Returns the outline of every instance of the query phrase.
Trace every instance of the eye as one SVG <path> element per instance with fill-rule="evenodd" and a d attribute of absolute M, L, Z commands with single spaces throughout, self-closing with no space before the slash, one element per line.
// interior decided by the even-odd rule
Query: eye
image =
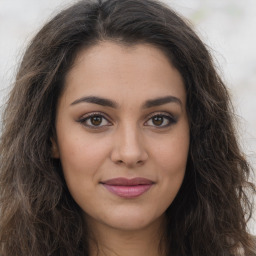
<path fill-rule="evenodd" d="M 150 126 L 162 128 L 168 127 L 173 124 L 177 122 L 177 120 L 172 116 L 168 114 L 156 114 L 152 116 L 151 117 L 145 124 L 146 126 Z"/>
<path fill-rule="evenodd" d="M 92 113 L 85 116 L 83 117 L 78 121 L 82 124 L 87 127 L 95 129 L 100 128 L 107 126 L 110 126 L 111 124 L 105 116 L 99 113 Z"/>

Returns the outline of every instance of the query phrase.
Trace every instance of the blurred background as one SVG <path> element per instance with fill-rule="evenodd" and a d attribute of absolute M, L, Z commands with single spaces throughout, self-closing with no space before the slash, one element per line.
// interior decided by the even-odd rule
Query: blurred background
<path fill-rule="evenodd" d="M 238 118 L 238 123 L 240 142 L 254 169 L 256 172 L 256 48 L 256 0 L 184 0 L 165 0 L 164 2 L 168 4 L 180 13 L 190 21 L 199 35 L 211 50 L 220 73 L 230 90 L 234 105 Z M 0 113 L 4 107 L 4 103 L 7 97 L 11 85 L 14 80 L 16 70 L 26 47 L 28 42 L 43 24 L 57 13 L 61 9 L 66 7 L 75 2 L 75 0 L 0 0 Z M 256 236 L 256 221 L 251 221 L 249 227 L 252 233 Z M 254 219 L 256 219 L 256 212 L 254 212 Z"/>

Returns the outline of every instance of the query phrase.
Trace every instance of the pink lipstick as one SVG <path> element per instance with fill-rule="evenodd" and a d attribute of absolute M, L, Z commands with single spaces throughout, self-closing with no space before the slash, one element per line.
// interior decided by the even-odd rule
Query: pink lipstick
<path fill-rule="evenodd" d="M 131 179 L 123 178 L 117 178 L 108 180 L 101 182 L 106 189 L 112 193 L 118 196 L 126 198 L 134 198 L 139 196 L 143 194 L 151 188 L 154 184 L 154 182 L 145 178 L 141 178 L 140 177 Z"/>

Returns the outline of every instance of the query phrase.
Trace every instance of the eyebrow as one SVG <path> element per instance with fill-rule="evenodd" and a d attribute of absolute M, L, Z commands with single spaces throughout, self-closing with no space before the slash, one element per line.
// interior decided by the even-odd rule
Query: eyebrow
<path fill-rule="evenodd" d="M 75 105 L 81 103 L 91 103 L 103 106 L 105 106 L 113 108 L 118 108 L 119 106 L 120 105 L 116 102 L 112 100 L 100 97 L 94 96 L 86 96 L 88 97 L 83 97 L 78 99 L 71 103 L 71 105 Z M 155 99 L 147 100 L 142 106 L 143 109 L 148 108 L 159 106 L 169 103 L 175 103 L 180 105 L 181 107 L 182 105 L 182 103 L 180 99 L 174 96 L 167 96 L 163 97 L 160 97 Z"/>
<path fill-rule="evenodd" d="M 180 99 L 176 97 L 172 96 L 165 96 L 167 97 L 162 97 L 150 100 L 148 100 L 143 104 L 142 108 L 149 108 L 162 105 L 169 103 L 176 103 L 180 105 L 181 107 L 182 105 L 182 103 Z"/>
<path fill-rule="evenodd" d="M 87 97 L 83 97 L 74 101 L 71 105 L 75 105 L 79 103 L 83 103 L 83 102 L 96 104 L 98 105 L 105 106 L 113 108 L 118 108 L 118 104 L 114 101 L 112 100 L 99 97 L 93 96 L 89 96 Z"/>

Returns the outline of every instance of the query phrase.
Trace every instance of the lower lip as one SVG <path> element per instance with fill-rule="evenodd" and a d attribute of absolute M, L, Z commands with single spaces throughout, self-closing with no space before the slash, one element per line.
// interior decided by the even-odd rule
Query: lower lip
<path fill-rule="evenodd" d="M 118 196 L 125 198 L 133 198 L 138 197 L 143 194 L 151 188 L 153 184 L 148 184 L 129 186 L 111 185 L 107 184 L 103 184 L 106 189 L 112 193 Z"/>

